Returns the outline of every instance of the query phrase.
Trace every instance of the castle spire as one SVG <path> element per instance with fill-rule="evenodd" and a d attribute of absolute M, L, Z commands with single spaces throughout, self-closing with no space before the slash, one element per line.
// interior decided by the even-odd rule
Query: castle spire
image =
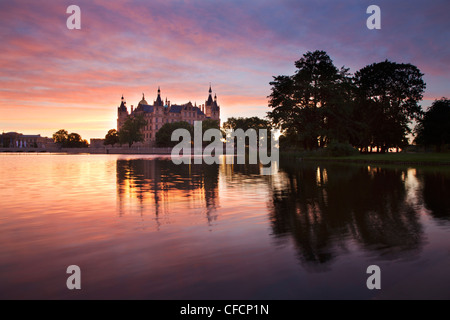
<path fill-rule="evenodd" d="M 123 94 L 121 98 L 121 103 L 119 109 L 119 111 L 126 112 L 127 110 L 125 103 L 126 105 L 126 103 L 124 99 L 124 98 Z"/>
<path fill-rule="evenodd" d="M 158 91 L 157 98 L 154 104 L 157 106 L 163 106 L 163 102 L 160 95 L 161 91 L 159 85 L 158 87 Z"/>
<path fill-rule="evenodd" d="M 209 95 L 207 101 L 206 100 L 205 105 L 210 106 L 212 106 L 213 101 L 212 97 L 212 93 L 211 84 L 210 82 L 209 93 Z"/>

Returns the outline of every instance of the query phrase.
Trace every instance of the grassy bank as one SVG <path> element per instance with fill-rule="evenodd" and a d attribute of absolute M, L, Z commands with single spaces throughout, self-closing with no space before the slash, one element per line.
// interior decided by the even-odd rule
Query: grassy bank
<path fill-rule="evenodd" d="M 379 154 L 375 153 L 363 154 L 359 154 L 348 156 L 334 157 L 325 155 L 315 152 L 282 152 L 280 156 L 286 158 L 294 158 L 305 161 L 324 161 L 347 162 L 376 163 L 387 163 L 410 164 L 433 165 L 450 165 L 450 153 L 391 153 Z"/>

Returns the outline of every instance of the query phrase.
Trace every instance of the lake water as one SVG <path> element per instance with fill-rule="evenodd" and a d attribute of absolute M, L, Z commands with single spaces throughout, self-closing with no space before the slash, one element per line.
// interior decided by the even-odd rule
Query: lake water
<path fill-rule="evenodd" d="M 450 298 L 450 168 L 390 167 L 325 163 L 319 164 L 290 161 L 279 163 L 279 173 L 269 176 L 260 175 L 261 168 L 255 165 L 174 165 L 169 157 L 101 155 L 0 154 L 0 299 L 48 298 L 179 299 L 369 299 Z M 81 290 L 68 290 L 66 268 L 77 264 L 81 269 Z M 368 290 L 366 268 L 377 264 L 381 270 L 381 290 Z"/>

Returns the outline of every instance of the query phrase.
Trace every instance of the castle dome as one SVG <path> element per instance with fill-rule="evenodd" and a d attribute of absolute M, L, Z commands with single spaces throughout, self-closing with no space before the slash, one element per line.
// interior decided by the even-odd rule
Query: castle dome
<path fill-rule="evenodd" d="M 147 101 L 145 99 L 144 93 L 142 99 L 139 103 L 141 105 L 148 105 Z"/>

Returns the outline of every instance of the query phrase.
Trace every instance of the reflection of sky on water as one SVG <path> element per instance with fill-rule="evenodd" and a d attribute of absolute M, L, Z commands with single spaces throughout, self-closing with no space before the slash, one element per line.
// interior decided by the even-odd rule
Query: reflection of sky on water
<path fill-rule="evenodd" d="M 3 195 L 0 199 L 0 282 L 2 298 L 52 297 L 75 298 L 157 298 L 265 299 L 406 297 L 415 293 L 419 297 L 448 297 L 448 292 L 440 285 L 448 281 L 450 227 L 449 223 L 450 175 L 445 169 L 403 168 L 386 168 L 328 163 L 319 165 L 295 162 L 280 162 L 278 175 L 261 176 L 261 167 L 253 165 L 176 166 L 166 158 L 122 156 L 1 155 L 3 167 L 0 178 Z M 78 293 L 69 293 L 65 287 L 65 267 L 77 263 L 83 270 L 83 290 Z M 370 264 L 379 264 L 383 273 L 383 289 L 381 293 L 367 290 L 365 269 Z M 420 290 L 412 290 L 406 285 L 412 278 Z"/>

